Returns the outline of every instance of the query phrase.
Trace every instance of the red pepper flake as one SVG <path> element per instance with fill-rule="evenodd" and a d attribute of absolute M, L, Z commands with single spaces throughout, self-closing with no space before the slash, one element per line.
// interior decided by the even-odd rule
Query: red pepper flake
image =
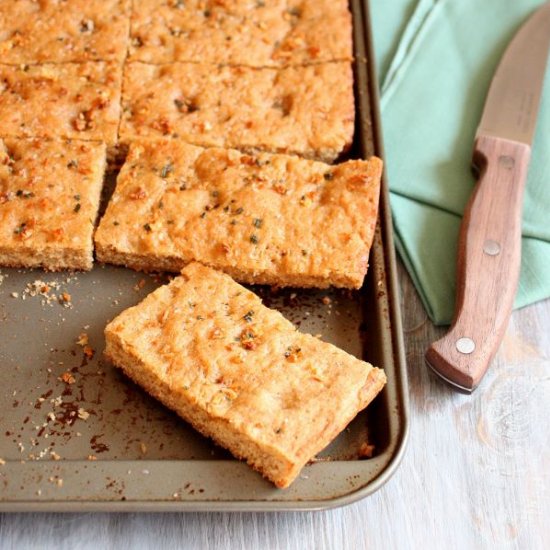
<path fill-rule="evenodd" d="M 133 191 L 129 194 L 129 198 L 133 200 L 138 200 L 143 199 L 147 197 L 147 194 L 145 190 L 144 190 L 140 187 L 137 188 L 137 189 Z"/>
<path fill-rule="evenodd" d="M 252 166 L 257 166 L 258 164 L 258 160 L 254 157 L 250 155 L 241 155 L 240 160 L 241 164 Z"/>
<path fill-rule="evenodd" d="M 134 286 L 133 288 L 136 292 L 140 290 L 144 287 L 146 283 L 145 279 L 140 279 Z"/>
<path fill-rule="evenodd" d="M 318 57 L 320 52 L 320 48 L 316 46 L 311 46 L 308 48 L 308 52 L 311 58 L 316 58 Z"/>
<path fill-rule="evenodd" d="M 256 349 L 257 345 L 255 341 L 256 335 L 252 329 L 246 329 L 242 331 L 239 339 L 242 347 L 248 350 L 252 350 Z"/>
<path fill-rule="evenodd" d="M 301 355 L 301 348 L 297 347 L 294 347 L 290 346 L 284 354 L 285 358 L 290 362 L 293 363 L 297 362 L 299 358 Z"/>
<path fill-rule="evenodd" d="M 151 125 L 153 129 L 160 131 L 163 135 L 167 135 L 171 132 L 171 128 L 169 120 L 165 117 L 159 117 L 158 119 L 154 121 Z"/>
<path fill-rule="evenodd" d="M 374 445 L 365 442 L 363 443 L 362 443 L 358 451 L 359 458 L 370 458 L 374 455 L 375 447 Z"/>
<path fill-rule="evenodd" d="M 94 356 L 95 355 L 95 351 L 90 346 L 86 345 L 87 346 L 84 346 L 83 352 L 86 357 L 91 360 Z"/>
<path fill-rule="evenodd" d="M 76 381 L 75 377 L 69 372 L 66 372 L 61 375 L 60 380 L 70 385 L 70 384 L 74 384 Z"/>

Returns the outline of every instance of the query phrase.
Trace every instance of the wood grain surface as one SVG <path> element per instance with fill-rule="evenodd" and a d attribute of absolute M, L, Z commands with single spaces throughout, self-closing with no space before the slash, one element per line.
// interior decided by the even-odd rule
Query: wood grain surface
<path fill-rule="evenodd" d="M 442 333 L 431 326 L 408 278 L 401 269 L 402 299 L 411 399 L 411 433 L 407 452 L 399 471 L 379 492 L 355 505 L 320 513 L 238 514 L 5 514 L 0 517 L 0 549 L 141 549 L 297 549 L 446 549 L 550 549 L 550 300 L 515 312 L 495 360 L 477 391 L 470 396 L 457 393 L 444 385 L 423 365 L 426 345 Z"/>

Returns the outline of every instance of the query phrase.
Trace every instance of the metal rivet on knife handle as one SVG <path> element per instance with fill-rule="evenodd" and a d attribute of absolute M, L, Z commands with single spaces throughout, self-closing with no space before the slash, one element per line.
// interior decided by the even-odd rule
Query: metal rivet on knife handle
<path fill-rule="evenodd" d="M 501 155 L 499 158 L 499 162 L 504 168 L 509 170 L 513 168 L 515 164 L 515 159 L 512 157 L 508 155 Z"/>
<path fill-rule="evenodd" d="M 475 349 L 475 342 L 471 338 L 465 337 L 461 337 L 463 338 L 458 339 L 456 343 L 456 348 L 460 353 L 465 354 L 471 354 Z"/>
<path fill-rule="evenodd" d="M 484 244 L 483 249 L 484 253 L 491 256 L 495 256 L 499 254 L 501 250 L 500 244 L 497 242 L 493 240 L 489 239 L 487 239 Z"/>

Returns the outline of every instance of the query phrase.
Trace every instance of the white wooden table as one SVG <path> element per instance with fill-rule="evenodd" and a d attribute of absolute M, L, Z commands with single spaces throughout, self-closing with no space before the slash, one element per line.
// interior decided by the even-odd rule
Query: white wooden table
<path fill-rule="evenodd" d="M 456 393 L 438 381 L 424 366 L 423 356 L 426 345 L 438 334 L 427 319 L 408 277 L 401 271 L 402 300 L 411 400 L 411 429 L 408 450 L 396 475 L 376 494 L 350 507 L 318 513 L 250 514 L 44 514 L 40 515 L 10 514 L 0 516 L 0 546 L 1 550 L 33 548 L 62 550 L 115 548 L 119 550 L 145 548 L 162 550 L 176 548 L 207 549 L 366 549 L 415 548 L 430 549 L 513 548 L 529 550 L 550 548 L 550 300 L 514 313 L 502 347 L 480 388 L 471 397 Z"/>

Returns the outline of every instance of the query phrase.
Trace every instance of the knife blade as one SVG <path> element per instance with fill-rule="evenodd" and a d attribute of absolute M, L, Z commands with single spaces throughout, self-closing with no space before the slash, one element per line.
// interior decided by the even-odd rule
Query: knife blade
<path fill-rule="evenodd" d="M 505 51 L 491 83 L 474 144 L 473 165 L 478 174 L 478 180 L 464 213 L 460 232 L 457 263 L 457 288 L 454 320 L 448 333 L 429 347 L 425 356 L 427 364 L 442 378 L 460 390 L 471 392 L 477 387 L 499 347 L 509 321 L 519 278 L 521 251 L 521 218 L 523 194 L 544 80 L 550 46 L 550 2 L 545 2 L 521 27 Z"/>

